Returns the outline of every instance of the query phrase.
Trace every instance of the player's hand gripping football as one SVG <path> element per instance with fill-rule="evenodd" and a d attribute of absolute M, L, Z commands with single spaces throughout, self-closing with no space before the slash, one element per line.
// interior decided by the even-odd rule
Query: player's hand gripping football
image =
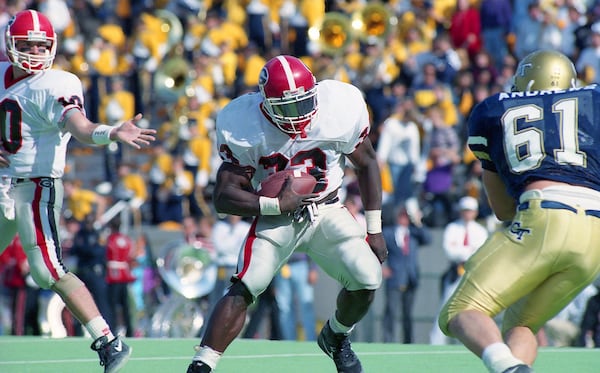
<path fill-rule="evenodd" d="M 311 200 L 317 197 L 319 193 L 301 194 L 297 194 L 292 188 L 292 179 L 289 175 L 285 180 L 279 193 L 277 197 L 279 200 L 280 211 L 283 213 L 290 213 L 295 211 L 300 208 L 310 204 L 315 200 Z"/>
<path fill-rule="evenodd" d="M 375 234 L 367 234 L 367 241 L 371 248 L 371 250 L 375 253 L 381 264 L 387 259 L 388 254 L 388 250 L 382 233 L 377 233 Z"/>
<path fill-rule="evenodd" d="M 125 143 L 137 149 L 140 149 L 142 145 L 149 145 L 151 141 L 155 141 L 156 130 L 138 127 L 136 123 L 142 119 L 142 114 L 137 114 L 133 119 L 125 122 L 116 129 L 115 134 L 118 141 Z"/>

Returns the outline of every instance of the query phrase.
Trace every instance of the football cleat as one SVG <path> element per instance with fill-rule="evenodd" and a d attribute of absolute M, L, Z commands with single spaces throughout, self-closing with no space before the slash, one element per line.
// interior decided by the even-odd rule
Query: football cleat
<path fill-rule="evenodd" d="M 332 358 L 336 366 L 338 373 L 363 373 L 363 370 L 360 361 L 352 349 L 349 336 L 344 334 L 336 334 L 331 329 L 328 321 L 321 331 L 318 337 L 318 345 L 328 356 Z"/>
<path fill-rule="evenodd" d="M 511 367 L 504 371 L 503 373 L 534 373 L 533 369 L 527 365 L 523 364 L 518 364 L 518 365 Z"/>
<path fill-rule="evenodd" d="M 194 361 L 189 365 L 186 373 L 208 373 L 212 372 L 212 369 L 207 365 L 199 361 Z"/>
<path fill-rule="evenodd" d="M 132 348 L 127 345 L 118 337 L 109 342 L 107 337 L 104 336 L 97 339 L 92 343 L 91 348 L 98 353 L 100 360 L 100 365 L 104 367 L 104 373 L 117 373 L 128 361 L 132 352 Z"/>

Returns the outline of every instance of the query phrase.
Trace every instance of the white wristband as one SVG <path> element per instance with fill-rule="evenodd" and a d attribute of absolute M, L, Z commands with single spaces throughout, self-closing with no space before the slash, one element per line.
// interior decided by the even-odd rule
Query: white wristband
<path fill-rule="evenodd" d="M 259 196 L 260 215 L 281 215 L 281 212 L 278 198 L 274 198 L 263 196 Z"/>
<path fill-rule="evenodd" d="M 365 210 L 365 217 L 367 229 L 367 234 L 376 234 L 382 232 L 382 222 L 381 218 L 382 214 L 381 210 Z"/>
<path fill-rule="evenodd" d="M 110 134 L 112 130 L 114 127 L 108 125 L 102 124 L 96 126 L 93 131 L 91 136 L 92 140 L 95 144 L 101 145 L 105 145 L 111 143 L 112 141 L 110 138 Z"/>

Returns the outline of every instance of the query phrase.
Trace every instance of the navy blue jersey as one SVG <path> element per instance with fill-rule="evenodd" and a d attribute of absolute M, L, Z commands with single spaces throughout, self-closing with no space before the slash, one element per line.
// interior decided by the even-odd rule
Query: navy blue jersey
<path fill-rule="evenodd" d="M 551 180 L 590 188 L 600 192 L 600 111 L 600 88 L 595 84 L 589 86 L 554 92 L 546 91 L 498 93 L 486 99 L 474 108 L 468 122 L 469 132 L 468 146 L 482 162 L 483 169 L 498 173 L 506 185 L 511 196 L 518 198 L 528 183 L 537 180 Z"/>

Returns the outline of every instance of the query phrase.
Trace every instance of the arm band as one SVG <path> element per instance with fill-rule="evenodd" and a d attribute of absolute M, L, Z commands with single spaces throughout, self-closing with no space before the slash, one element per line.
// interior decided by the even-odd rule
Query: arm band
<path fill-rule="evenodd" d="M 278 198 L 273 198 L 262 196 L 259 197 L 260 215 L 281 215 L 280 207 Z"/>
<path fill-rule="evenodd" d="M 96 126 L 93 131 L 91 136 L 93 143 L 100 145 L 105 145 L 111 143 L 112 141 L 110 137 L 111 132 L 114 127 L 105 124 L 101 124 Z"/>
<path fill-rule="evenodd" d="M 367 234 L 377 234 L 382 232 L 382 222 L 381 217 L 382 213 L 381 210 L 366 210 L 365 215 L 367 230 Z"/>

